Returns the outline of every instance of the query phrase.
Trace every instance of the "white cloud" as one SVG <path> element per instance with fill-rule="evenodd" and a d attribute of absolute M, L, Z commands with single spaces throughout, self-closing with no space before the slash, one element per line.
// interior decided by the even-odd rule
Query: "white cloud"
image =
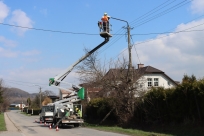
<path fill-rule="evenodd" d="M 204 13 L 204 0 L 193 0 L 192 3 L 191 8 L 193 13 L 200 13 L 198 14 L 203 13 Z"/>
<path fill-rule="evenodd" d="M 9 7 L 8 9 L 7 5 L 4 4 L 3 1 L 0 1 L 0 22 L 3 22 L 6 17 L 8 16 L 9 12 Z"/>
<path fill-rule="evenodd" d="M 16 52 L 2 48 L 1 46 L 0 48 L 0 57 L 5 57 L 10 58 L 17 57 L 18 56 L 18 52 Z"/>
<path fill-rule="evenodd" d="M 16 42 L 5 38 L 6 37 L 0 36 L 0 43 L 3 43 L 4 46 L 10 47 L 14 47 L 18 44 Z"/>
<path fill-rule="evenodd" d="M 12 16 L 10 20 L 10 23 L 16 25 L 24 27 L 28 27 L 31 28 L 33 27 L 32 23 L 33 25 L 33 21 L 26 15 L 26 13 L 19 9 L 17 10 L 16 10 L 12 12 Z M 12 29 L 16 32 L 17 32 L 17 34 L 22 36 L 28 29 L 24 28 L 18 28 L 16 27 Z"/>
<path fill-rule="evenodd" d="M 177 80 L 181 80 L 184 74 L 188 74 L 189 75 L 193 74 L 199 78 L 200 78 L 204 77 L 204 69 L 203 71 L 204 63 L 204 52 L 203 54 L 204 46 L 203 44 L 204 42 L 203 34 L 204 36 L 204 31 L 197 31 L 193 32 L 188 32 L 170 35 L 161 35 L 154 39 L 150 42 L 148 42 L 141 44 L 136 45 L 137 49 L 141 62 L 145 64 L 145 66 L 150 65 L 163 71 L 168 75 L 174 79 Z M 198 21 L 196 21 L 186 24 L 181 24 L 174 30 L 177 31 L 187 29 L 191 27 L 201 25 L 199 24 L 204 24 L 204 19 Z M 132 50 L 133 58 L 133 62 L 135 66 L 138 62 L 139 64 L 134 48 Z M 204 25 L 192 29 L 195 30 L 204 30 Z M 165 38 L 158 38 L 160 37 L 164 37 Z M 126 52 L 126 57 L 127 55 L 127 50 Z"/>

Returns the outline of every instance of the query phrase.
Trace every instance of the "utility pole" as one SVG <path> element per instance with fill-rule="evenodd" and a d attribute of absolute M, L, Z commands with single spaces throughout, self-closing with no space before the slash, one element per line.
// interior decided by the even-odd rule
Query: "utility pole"
<path fill-rule="evenodd" d="M 132 48 L 130 40 L 130 28 L 128 24 L 127 28 L 128 36 L 128 44 L 129 58 L 129 62 L 128 69 L 129 73 L 128 74 L 130 75 L 127 75 L 131 78 L 128 78 L 132 81 L 130 82 L 133 82 L 133 72 L 132 63 L 132 59 L 131 50 Z"/>
<path fill-rule="evenodd" d="M 130 29 L 131 29 L 128 22 L 127 21 L 116 18 L 110 17 L 113 19 L 114 19 L 128 23 L 127 24 L 127 28 L 126 26 L 128 37 L 128 44 L 129 58 L 128 70 L 127 75 L 127 81 L 131 83 L 129 84 L 131 87 L 132 89 L 133 85 L 133 73 L 134 69 L 132 67 L 132 59 L 131 50 L 132 48 L 130 40 Z M 134 103 L 133 99 L 134 95 L 134 90 L 131 90 L 131 95 L 130 93 L 131 100 L 130 100 L 132 111 L 133 113 L 134 111 Z"/>
<path fill-rule="evenodd" d="M 130 40 L 130 31 L 131 27 L 130 29 L 129 24 L 127 21 L 120 19 L 112 17 L 111 18 L 113 19 L 125 22 L 127 23 L 127 27 L 125 28 L 127 28 L 128 38 L 128 44 L 129 58 L 128 70 L 127 75 L 128 73 L 127 77 L 129 81 L 130 79 L 132 83 L 133 79 L 133 75 L 132 64 L 131 50 L 132 48 Z"/>
<path fill-rule="evenodd" d="M 128 79 L 131 83 L 130 82 L 131 86 L 133 86 L 133 72 L 134 70 L 132 66 L 132 55 L 131 51 L 132 47 L 130 40 L 130 29 L 132 29 L 128 26 L 130 25 L 127 26 L 128 38 L 128 44 L 129 58 L 128 73 L 127 71 L 128 76 L 127 74 Z M 133 106 L 131 106 L 133 113 L 135 109 L 134 107 L 134 103 L 133 99 L 134 95 L 134 91 L 132 89 L 131 94 L 131 105 Z"/>

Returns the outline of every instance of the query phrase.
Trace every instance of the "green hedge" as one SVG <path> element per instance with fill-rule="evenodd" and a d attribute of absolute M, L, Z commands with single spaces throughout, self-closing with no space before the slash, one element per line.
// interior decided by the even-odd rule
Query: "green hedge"
<path fill-rule="evenodd" d="M 27 114 L 35 115 L 39 115 L 39 114 L 41 110 L 39 109 L 32 109 L 24 108 L 23 111 L 24 112 Z"/>
<path fill-rule="evenodd" d="M 135 110 L 133 119 L 130 119 L 129 123 L 133 124 L 138 126 L 143 124 L 146 125 L 152 125 L 157 124 L 161 125 L 168 124 L 183 124 L 204 123 L 204 79 L 199 80 L 190 80 L 184 81 L 179 85 L 175 88 L 168 89 L 160 88 L 153 88 L 149 91 L 142 97 L 136 99 L 135 106 Z M 114 100 L 107 98 L 97 98 L 90 101 L 86 108 L 86 114 L 89 120 L 90 119 L 102 120 L 104 117 L 112 108 L 111 104 Z M 116 119 L 116 117 L 113 112 L 107 120 Z"/>
<path fill-rule="evenodd" d="M 135 114 L 135 118 L 137 122 L 151 124 L 156 124 L 177 123 L 192 123 L 203 122 L 204 120 L 204 80 L 200 80 L 198 81 L 183 83 L 177 87 L 172 89 L 156 88 L 154 88 L 145 95 L 137 104 Z"/>

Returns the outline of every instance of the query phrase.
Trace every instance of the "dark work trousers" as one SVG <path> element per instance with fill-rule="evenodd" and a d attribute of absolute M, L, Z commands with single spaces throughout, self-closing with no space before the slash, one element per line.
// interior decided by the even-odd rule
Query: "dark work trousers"
<path fill-rule="evenodd" d="M 104 32 L 108 32 L 109 34 L 109 22 L 103 22 L 103 30 Z"/>

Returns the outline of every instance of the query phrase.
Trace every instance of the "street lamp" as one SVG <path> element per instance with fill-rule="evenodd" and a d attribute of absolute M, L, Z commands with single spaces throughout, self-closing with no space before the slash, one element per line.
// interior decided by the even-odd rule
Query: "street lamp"
<path fill-rule="evenodd" d="M 38 86 L 40 90 L 39 94 L 40 92 L 40 109 L 41 107 L 41 88 L 42 90 L 41 86 L 33 84 L 35 85 L 33 86 Z"/>

